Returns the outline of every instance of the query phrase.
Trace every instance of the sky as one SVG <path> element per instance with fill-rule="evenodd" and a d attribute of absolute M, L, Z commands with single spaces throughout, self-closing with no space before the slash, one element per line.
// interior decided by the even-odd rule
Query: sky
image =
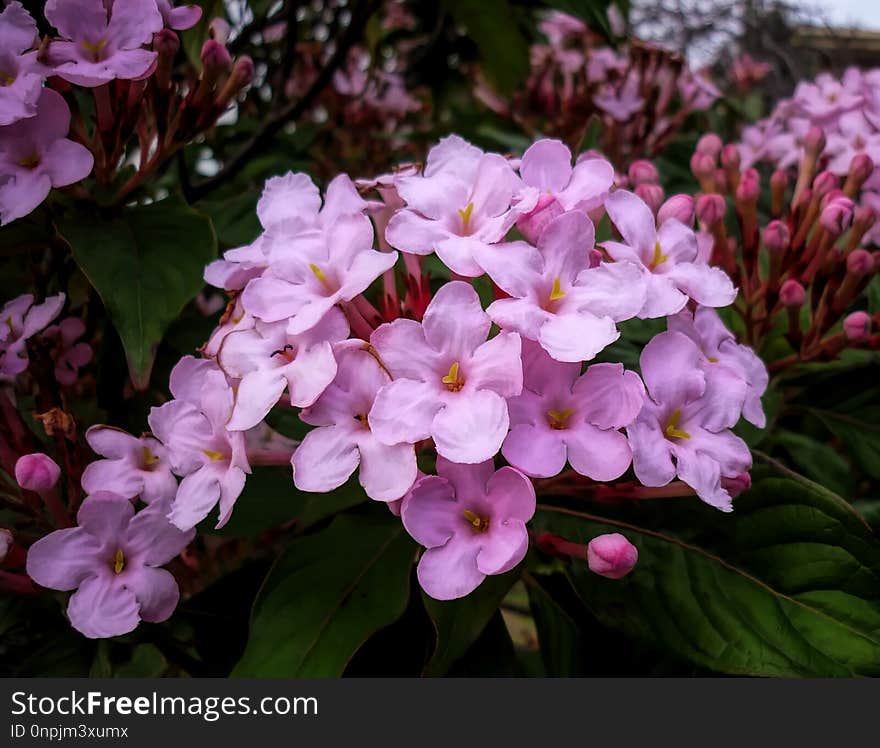
<path fill-rule="evenodd" d="M 835 25 L 844 26 L 850 26 L 867 29 L 880 30 L 880 1 L 876 0 L 807 0 L 801 4 L 819 8 L 825 17 Z"/>

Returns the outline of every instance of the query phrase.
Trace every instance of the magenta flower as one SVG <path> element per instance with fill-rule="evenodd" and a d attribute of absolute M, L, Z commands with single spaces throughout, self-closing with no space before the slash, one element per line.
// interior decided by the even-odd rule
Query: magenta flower
<path fill-rule="evenodd" d="M 598 536 L 592 539 L 587 546 L 587 558 L 589 567 L 591 571 L 601 576 L 612 579 L 619 579 L 628 574 L 634 567 L 638 559 L 638 550 L 624 536 L 618 533 L 611 533 Z"/>
<path fill-rule="evenodd" d="M 33 117 L 36 112 L 46 70 L 37 60 L 37 51 L 30 51 L 38 38 L 37 28 L 33 19 L 18 1 L 9 3 L 0 14 L 0 126 L 9 125 L 21 119 Z"/>
<path fill-rule="evenodd" d="M 110 492 L 125 499 L 139 498 L 146 503 L 166 502 L 174 498 L 177 491 L 177 481 L 172 473 L 167 449 L 156 439 L 148 435 L 136 437 L 114 427 L 97 424 L 86 431 L 86 440 L 92 450 L 105 459 L 96 460 L 87 465 L 81 477 L 81 485 L 86 493 Z"/>
<path fill-rule="evenodd" d="M 600 205 L 614 181 L 614 170 L 611 164 L 603 159 L 593 158 L 582 160 L 572 167 L 570 149 L 560 141 L 548 139 L 541 139 L 532 144 L 525 152 L 520 163 L 519 170 L 523 183 L 535 192 L 536 207 L 517 221 L 517 226 L 529 242 L 536 243 L 547 224 L 563 212 L 577 209 L 587 213 Z"/>
<path fill-rule="evenodd" d="M 247 459 L 244 433 L 227 431 L 226 426 L 234 406 L 234 394 L 214 361 L 185 356 L 172 370 L 170 388 L 175 399 L 151 410 L 148 420 L 151 430 L 166 448 L 173 471 L 182 478 L 168 518 L 174 525 L 183 530 L 191 528 L 204 519 L 215 505 L 219 504 L 218 529 L 229 520 L 236 500 L 243 489 L 250 469 Z"/>
<path fill-rule="evenodd" d="M 84 146 L 66 138 L 70 124 L 70 111 L 62 96 L 51 89 L 42 89 L 37 104 L 37 113 L 31 118 L 0 128 L 0 223 L 4 224 L 27 215 L 46 199 L 52 187 L 63 187 L 79 181 L 90 174 L 93 164 L 93 156 Z"/>
<path fill-rule="evenodd" d="M 55 365 L 55 378 L 60 384 L 68 386 L 74 385 L 79 375 L 79 369 L 92 361 L 93 353 L 91 346 L 84 342 L 76 342 L 85 332 L 85 325 L 80 317 L 67 317 L 57 325 L 49 326 L 42 334 L 43 338 L 56 342 L 52 355 Z"/>
<path fill-rule="evenodd" d="M 473 465 L 459 465 L 439 457 L 437 461 L 437 475 L 420 479 L 402 504 L 401 517 L 407 532 L 426 549 L 419 560 L 417 575 L 422 589 L 434 599 L 445 600 L 463 597 L 477 588 L 487 575 L 501 574 L 513 568 L 525 557 L 528 547 L 528 533 L 526 527 L 536 508 L 535 491 L 529 479 L 514 468 L 504 467 L 495 472 L 492 460 Z"/>
<path fill-rule="evenodd" d="M 631 262 L 599 263 L 591 251 L 594 245 L 593 223 L 582 213 L 573 211 L 554 219 L 542 233 L 537 250 L 522 241 L 485 248 L 478 253 L 479 261 L 494 282 L 511 297 L 493 302 L 487 309 L 489 315 L 501 328 L 518 332 L 525 338 L 536 341 L 554 358 L 560 361 L 579 362 L 591 359 L 620 336 L 615 323 L 635 316 L 644 305 L 646 284 L 639 268 Z"/>
<path fill-rule="evenodd" d="M 506 399 L 520 394 L 522 387 L 521 344 L 519 335 L 505 331 L 486 342 L 492 322 L 481 307 L 476 291 L 468 283 L 457 281 L 442 286 L 430 303 L 420 324 L 403 318 L 381 326 L 371 336 L 371 343 L 394 380 L 381 389 L 369 414 L 369 424 L 377 439 L 386 444 L 413 443 L 431 437 L 434 441 L 439 455 L 458 463 L 478 463 L 490 459 L 499 449 L 508 431 L 509 419 Z"/>
<path fill-rule="evenodd" d="M 308 433 L 292 457 L 294 484 L 302 491 L 327 492 L 343 484 L 355 470 L 359 468 L 359 481 L 371 499 L 387 502 L 401 499 L 418 477 L 414 447 L 409 443 L 385 444 L 371 430 L 368 417 L 377 393 L 389 382 L 389 376 L 363 341 L 353 340 L 338 346 L 336 356 L 338 367 L 334 381 L 314 404 L 301 412 L 302 421 L 317 427 Z"/>
<path fill-rule="evenodd" d="M 14 468 L 14 474 L 16 482 L 23 489 L 39 493 L 50 491 L 57 483 L 62 473 L 58 464 L 47 455 L 42 453 L 32 453 L 21 456 L 16 462 Z"/>
<path fill-rule="evenodd" d="M 44 329 L 57 316 L 65 302 L 65 295 L 62 293 L 46 299 L 42 304 L 35 304 L 33 296 L 29 294 L 20 296 L 5 304 L 0 311 L 0 377 L 13 377 L 26 370 L 29 362 L 26 345 L 27 340 Z"/>
<path fill-rule="evenodd" d="M 448 136 L 429 152 L 423 175 L 399 177 L 396 181 L 397 192 L 408 206 L 391 217 L 384 236 L 391 246 L 412 254 L 425 255 L 435 252 L 447 267 L 462 276 L 472 277 L 481 276 L 484 272 L 475 258 L 475 252 L 480 248 L 503 239 L 520 214 L 534 208 L 534 201 L 521 209 L 513 209 L 514 196 L 520 191 L 520 182 L 509 163 L 499 154 L 485 154 L 456 136 Z"/>
<path fill-rule="evenodd" d="M 254 328 L 232 332 L 224 340 L 219 350 L 218 363 L 229 378 L 239 380 L 232 416 L 226 427 L 233 431 L 245 430 L 257 425 L 279 400 L 286 388 L 289 394 L 290 404 L 296 407 L 307 407 L 312 405 L 334 379 L 337 369 L 332 344 L 346 339 L 350 329 L 341 310 L 332 308 L 316 326 L 299 335 L 288 335 L 285 322 L 269 323 L 258 322 Z"/>
<path fill-rule="evenodd" d="M 734 335 L 723 323 L 715 310 L 705 307 L 699 307 L 694 311 L 684 310 L 677 315 L 668 319 L 668 330 L 684 333 L 696 343 L 703 355 L 701 364 L 705 371 L 719 365 L 728 369 L 745 382 L 746 392 L 742 412 L 743 417 L 758 428 L 766 427 L 766 417 L 760 400 L 769 383 L 769 375 L 766 366 L 750 347 L 737 343 Z"/>
<path fill-rule="evenodd" d="M 186 5 L 173 7 L 171 0 L 156 0 L 157 7 L 161 15 L 165 27 L 180 31 L 188 29 L 192 27 L 200 20 L 202 13 L 202 9 L 195 5 Z"/>
<path fill-rule="evenodd" d="M 609 217 L 623 237 L 623 243 L 608 241 L 601 245 L 615 261 L 625 261 L 638 264 L 643 270 L 647 284 L 647 297 L 638 317 L 651 318 L 674 314 L 682 309 L 690 298 L 705 306 L 719 307 L 731 304 L 736 296 L 736 290 L 730 279 L 721 269 L 698 263 L 698 243 L 693 231 L 675 218 L 667 218 L 658 230 L 652 210 L 637 196 L 627 191 L 617 190 L 606 199 L 605 206 Z"/>
<path fill-rule="evenodd" d="M 511 428 L 501 452 L 509 463 L 528 475 L 536 477 L 551 477 L 560 473 L 568 460 L 576 472 L 598 481 L 617 479 L 629 468 L 632 456 L 626 437 L 618 430 L 630 424 L 641 410 L 645 397 L 644 386 L 636 373 L 624 370 L 623 364 L 605 363 L 593 364 L 582 376 L 580 363 L 562 363 L 554 360 L 536 344 L 524 346 L 523 356 L 524 384 L 522 394 L 508 400 Z"/>
<path fill-rule="evenodd" d="M 317 325 L 330 309 L 340 302 L 349 301 L 363 292 L 378 277 L 393 266 L 397 258 L 397 252 L 380 252 L 373 250 L 373 229 L 369 219 L 364 215 L 338 217 L 327 229 L 314 229 L 300 234 L 286 243 L 284 255 L 273 261 L 265 274 L 250 281 L 243 291 L 242 301 L 245 309 L 256 317 L 267 322 L 289 320 L 287 332 L 293 335 L 302 333 Z"/>
<path fill-rule="evenodd" d="M 194 531 L 182 532 L 170 524 L 165 517 L 167 505 L 156 502 L 135 515 L 132 503 L 113 494 L 103 492 L 87 497 L 77 515 L 78 527 L 58 530 L 38 540 L 28 551 L 26 566 L 28 575 L 41 586 L 63 591 L 76 590 L 68 602 L 67 613 L 73 627 L 88 638 L 102 638 L 122 635 L 135 629 L 140 621 L 161 622 L 170 616 L 179 601 L 179 590 L 173 575 L 160 567 L 179 555 L 194 536 Z"/>
<path fill-rule="evenodd" d="M 48 49 L 48 62 L 54 69 L 55 74 L 74 84 L 89 87 L 97 87 L 115 79 L 136 80 L 149 75 L 156 60 L 156 52 L 141 47 L 152 42 L 153 34 L 163 29 L 163 19 L 155 1 L 135 0 L 113 0 L 112 4 L 97 0 L 46 0 L 45 17 L 58 31 L 62 39 L 51 42 Z"/>
<path fill-rule="evenodd" d="M 723 511 L 732 511 L 732 500 L 723 478 L 738 478 L 751 467 L 751 456 L 746 444 L 728 429 L 738 421 L 746 395 L 746 383 L 725 366 L 703 367 L 704 355 L 694 341 L 680 332 L 670 331 L 655 336 L 642 351 L 640 365 L 649 397 L 636 421 L 627 428 L 636 477 L 646 486 L 664 486 L 677 476 L 694 489 L 703 501 Z"/>

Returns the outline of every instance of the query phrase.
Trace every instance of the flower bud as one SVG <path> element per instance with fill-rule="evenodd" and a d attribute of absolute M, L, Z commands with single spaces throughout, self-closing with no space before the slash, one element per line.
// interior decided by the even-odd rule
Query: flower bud
<path fill-rule="evenodd" d="M 708 155 L 714 159 L 721 153 L 723 146 L 723 142 L 717 134 L 709 133 L 702 136 L 699 140 L 696 146 L 696 151 Z"/>
<path fill-rule="evenodd" d="M 871 329 L 871 317 L 865 311 L 858 311 L 852 313 L 845 318 L 843 322 L 843 328 L 846 338 L 851 342 L 863 342 L 869 338 Z"/>
<path fill-rule="evenodd" d="M 868 230 L 876 223 L 877 215 L 873 209 L 866 205 L 857 205 L 854 211 L 853 223 L 858 225 L 862 228 L 863 232 Z"/>
<path fill-rule="evenodd" d="M 737 146 L 733 144 L 727 144 L 721 152 L 721 163 L 724 168 L 727 169 L 738 171 L 741 163 L 741 155 Z"/>
<path fill-rule="evenodd" d="M 820 215 L 820 225 L 827 231 L 836 236 L 841 234 L 848 229 L 853 220 L 854 204 L 849 198 L 837 195 L 828 200 Z M 833 196 L 833 192 L 828 194 Z"/>
<path fill-rule="evenodd" d="M 690 168 L 695 177 L 699 180 L 705 180 L 710 179 L 714 176 L 715 168 L 715 163 L 713 158 L 707 154 L 695 151 L 690 161 Z"/>
<path fill-rule="evenodd" d="M 664 199 L 664 192 L 662 187 L 657 184 L 652 184 L 645 183 L 638 185 L 635 189 L 635 194 L 639 196 L 651 209 L 652 213 L 656 214 Z"/>
<path fill-rule="evenodd" d="M 801 283 L 793 279 L 789 279 L 782 284 L 779 293 L 780 302 L 786 307 L 793 308 L 803 306 L 806 300 L 806 291 Z"/>
<path fill-rule="evenodd" d="M 868 154 L 864 153 L 858 153 L 852 159 L 849 170 L 849 176 L 856 181 L 860 187 L 870 177 L 874 170 L 874 162 Z"/>
<path fill-rule="evenodd" d="M 751 168 L 744 171 L 736 190 L 736 200 L 743 202 L 756 202 L 760 194 L 760 177 L 758 173 L 755 169 Z"/>
<path fill-rule="evenodd" d="M 700 195 L 697 199 L 696 204 L 696 212 L 699 222 L 707 226 L 713 226 L 723 219 L 726 211 L 726 204 L 724 199 L 721 195 L 714 193 Z"/>
<path fill-rule="evenodd" d="M 859 277 L 873 273 L 874 269 L 874 259 L 871 253 L 863 249 L 856 249 L 849 254 L 846 261 L 847 272 Z"/>
<path fill-rule="evenodd" d="M 770 181 L 772 191 L 777 189 L 784 191 L 788 185 L 788 176 L 785 171 L 777 170 L 772 173 Z"/>
<path fill-rule="evenodd" d="M 55 486 L 60 476 L 60 468 L 51 458 L 42 453 L 35 453 L 21 456 L 15 464 L 14 471 L 16 481 L 21 488 L 39 493 L 47 492 Z"/>
<path fill-rule="evenodd" d="M 527 214 L 519 218 L 517 222 L 517 227 L 525 239 L 532 244 L 537 244 L 541 235 L 548 224 L 565 211 L 553 195 L 545 193 L 540 196 L 534 209 Z"/>
<path fill-rule="evenodd" d="M 818 174 L 813 181 L 813 196 L 817 198 L 821 198 L 833 191 L 839 189 L 839 182 L 836 176 L 831 172 L 826 170 Z"/>
<path fill-rule="evenodd" d="M 655 184 L 659 182 L 659 173 L 655 166 L 649 161 L 645 160 L 637 160 L 632 163 L 629 168 L 628 173 L 629 180 L 632 186 L 635 187 L 641 184 Z"/>
<path fill-rule="evenodd" d="M 751 479 L 749 473 L 744 472 L 734 477 L 722 477 L 720 481 L 721 487 L 728 492 L 731 498 L 735 498 L 751 487 Z"/>
<path fill-rule="evenodd" d="M 807 154 L 815 159 L 825 149 L 826 143 L 826 139 L 825 134 L 822 128 L 818 126 L 813 126 L 808 131 L 804 138 L 803 144 Z"/>
<path fill-rule="evenodd" d="M 588 268 L 594 268 L 599 267 L 603 259 L 602 252 L 594 248 L 590 250 L 588 257 L 589 261 Z"/>
<path fill-rule="evenodd" d="M 221 44 L 225 44 L 230 36 L 231 28 L 230 24 L 223 18 L 216 17 L 211 20 L 209 27 L 209 36 Z"/>
<path fill-rule="evenodd" d="M 790 243 L 790 231 L 784 222 L 777 220 L 772 220 L 765 228 L 763 234 L 764 243 L 768 251 L 772 254 L 781 254 L 787 249 Z"/>
<path fill-rule="evenodd" d="M 213 39 L 209 39 L 204 42 L 201 52 L 201 59 L 203 66 L 203 79 L 209 82 L 213 82 L 229 70 L 232 60 L 231 55 L 224 45 Z"/>
<path fill-rule="evenodd" d="M 670 197 L 660 207 L 657 214 L 657 219 L 659 224 L 670 218 L 675 218 L 686 225 L 691 226 L 693 223 L 695 212 L 695 206 L 693 198 L 689 195 L 685 194 L 678 194 Z"/>
<path fill-rule="evenodd" d="M 244 55 L 237 58 L 234 64 L 232 71 L 231 78 L 240 89 L 251 84 L 254 78 L 255 72 L 254 62 L 250 56 Z"/>
<path fill-rule="evenodd" d="M 612 579 L 620 579 L 631 571 L 638 559 L 638 550 L 624 536 L 618 533 L 599 535 L 590 541 L 587 548 L 587 558 L 589 567 L 591 571 L 601 576 Z"/>
<path fill-rule="evenodd" d="M 180 40 L 177 34 L 172 30 L 167 28 L 163 28 L 153 36 L 153 48 L 161 58 L 173 58 L 177 53 L 180 47 Z"/>

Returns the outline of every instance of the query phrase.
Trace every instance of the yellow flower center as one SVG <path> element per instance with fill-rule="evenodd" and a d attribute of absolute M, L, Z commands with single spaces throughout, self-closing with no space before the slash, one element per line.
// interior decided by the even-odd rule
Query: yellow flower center
<path fill-rule="evenodd" d="M 456 392 L 462 389 L 464 381 L 460 376 L 460 364 L 456 361 L 451 365 L 448 373 L 441 378 L 442 383 L 451 391 Z"/>
<path fill-rule="evenodd" d="M 561 282 L 559 277 L 554 278 L 552 289 L 549 297 L 550 301 L 556 301 L 566 296 L 566 292 L 561 289 Z"/>
<path fill-rule="evenodd" d="M 112 563 L 112 567 L 115 574 L 120 574 L 123 570 L 125 566 L 125 558 L 122 550 L 118 549 L 113 559 Z"/>
<path fill-rule="evenodd" d="M 225 457 L 224 453 L 206 449 L 202 449 L 203 453 L 212 461 L 222 461 Z"/>
<path fill-rule="evenodd" d="M 681 416 L 681 409 L 676 409 L 672 414 L 665 428 L 665 433 L 667 437 L 672 439 L 677 438 L 686 439 L 690 439 L 691 437 L 689 433 L 678 428 L 678 422 Z"/>
<path fill-rule="evenodd" d="M 102 51 L 107 44 L 107 39 L 102 39 L 93 43 L 84 40 L 81 45 L 84 50 L 92 55 L 96 62 L 100 60 L 100 55 Z"/>
<path fill-rule="evenodd" d="M 142 459 L 144 467 L 148 468 L 150 467 L 159 461 L 159 458 L 150 451 L 147 447 L 142 447 Z"/>
<path fill-rule="evenodd" d="M 10 73 L 0 73 L 0 86 L 8 87 L 12 85 L 16 81 L 16 76 Z"/>
<path fill-rule="evenodd" d="M 488 531 L 489 527 L 489 521 L 488 517 L 483 517 L 469 510 L 464 509 L 463 514 L 468 523 L 472 526 L 475 532 L 484 533 Z"/>
<path fill-rule="evenodd" d="M 665 263 L 669 259 L 668 255 L 662 253 L 661 247 L 659 241 L 655 242 L 654 254 L 651 262 L 649 267 L 652 269 L 656 268 L 659 265 Z"/>
<path fill-rule="evenodd" d="M 19 165 L 23 167 L 28 169 L 32 169 L 36 167 L 40 162 L 40 157 L 38 153 L 34 152 L 19 161 Z"/>
<path fill-rule="evenodd" d="M 318 280 L 324 285 L 329 287 L 329 280 L 326 274 L 320 267 L 313 263 L 309 263 L 309 268 Z"/>
<path fill-rule="evenodd" d="M 573 413 L 573 408 L 567 408 L 561 411 L 553 410 L 547 411 L 548 422 L 551 428 L 559 430 L 566 429 L 568 420 Z"/>
<path fill-rule="evenodd" d="M 473 202 L 471 202 L 463 209 L 459 209 L 458 213 L 462 221 L 463 231 L 468 232 L 469 230 L 469 225 L 470 221 L 474 208 Z"/>

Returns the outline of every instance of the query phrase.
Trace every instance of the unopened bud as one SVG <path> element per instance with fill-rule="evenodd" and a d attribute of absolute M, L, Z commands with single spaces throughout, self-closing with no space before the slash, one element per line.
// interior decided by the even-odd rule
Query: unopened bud
<path fill-rule="evenodd" d="M 813 126 L 808 131 L 804 138 L 804 146 L 806 153 L 814 159 L 825 149 L 826 143 L 826 139 L 825 134 L 822 128 L 818 126 Z"/>
<path fill-rule="evenodd" d="M 589 567 L 591 571 L 601 576 L 612 579 L 620 579 L 632 570 L 638 559 L 638 550 L 624 536 L 618 533 L 611 533 L 598 536 L 590 541 L 587 547 L 587 558 Z"/>
<path fill-rule="evenodd" d="M 689 195 L 685 194 L 676 194 L 667 199 L 661 206 L 657 213 L 657 223 L 661 224 L 670 218 L 674 218 L 690 227 L 693 223 L 695 212 L 695 206 L 693 198 Z"/>
<path fill-rule="evenodd" d="M 240 89 L 251 84 L 254 78 L 255 72 L 254 62 L 250 56 L 244 55 L 237 58 L 233 67 L 231 78 Z"/>
<path fill-rule="evenodd" d="M 773 220 L 765 227 L 763 235 L 765 245 L 771 254 L 781 254 L 789 247 L 791 237 L 789 229 L 784 222 L 777 220 Z"/>
<path fill-rule="evenodd" d="M 858 311 L 852 313 L 845 318 L 843 322 L 843 328 L 846 338 L 851 342 L 862 342 L 866 340 L 870 337 L 871 327 L 871 317 L 865 311 Z"/>
<path fill-rule="evenodd" d="M 745 472 L 733 477 L 722 477 L 720 481 L 721 487 L 728 492 L 731 498 L 735 498 L 751 487 L 751 479 L 749 473 Z"/>
<path fill-rule="evenodd" d="M 707 155 L 715 159 L 721 153 L 723 146 L 723 142 L 717 134 L 709 133 L 702 136 L 699 140 L 696 146 L 696 151 Z"/>
<path fill-rule="evenodd" d="M 563 208 L 552 194 L 543 193 L 539 198 L 535 208 L 527 214 L 518 219 L 517 227 L 525 239 L 532 244 L 537 244 L 540 237 L 547 225 L 564 212 Z"/>
<path fill-rule="evenodd" d="M 657 184 L 642 183 L 635 188 L 635 194 L 639 196 L 651 209 L 652 213 L 656 214 L 662 204 L 664 197 L 664 193 L 663 188 Z"/>
<path fill-rule="evenodd" d="M 714 176 L 715 168 L 715 162 L 713 158 L 707 154 L 696 151 L 691 158 L 690 163 L 691 171 L 698 180 L 705 180 L 710 179 Z"/>
<path fill-rule="evenodd" d="M 732 144 L 727 144 L 721 152 L 721 163 L 724 168 L 738 171 L 741 163 L 741 155 L 737 146 Z"/>
<path fill-rule="evenodd" d="M 635 187 L 641 184 L 655 184 L 659 182 L 659 173 L 655 166 L 649 161 L 645 160 L 637 160 L 632 163 L 629 168 L 628 173 L 630 184 Z"/>
<path fill-rule="evenodd" d="M 43 493 L 52 489 L 57 483 L 61 473 L 60 468 L 51 458 L 42 453 L 34 453 L 20 457 L 15 464 L 14 471 L 16 481 L 21 488 L 39 493 Z"/>
<path fill-rule="evenodd" d="M 859 153 L 854 156 L 851 162 L 849 170 L 849 176 L 857 181 L 859 187 L 871 176 L 874 170 L 874 163 L 870 156 L 865 153 Z"/>
<path fill-rule="evenodd" d="M 757 201 L 760 194 L 760 177 L 758 173 L 755 169 L 751 168 L 744 171 L 736 190 L 736 199 L 741 202 L 753 203 Z"/>
<path fill-rule="evenodd" d="M 231 55 L 224 45 L 213 39 L 209 39 L 204 42 L 201 52 L 201 59 L 203 67 L 203 80 L 213 83 L 217 80 L 224 74 L 229 71 L 232 61 Z"/>
<path fill-rule="evenodd" d="M 852 200 L 842 196 L 835 196 L 833 199 L 829 200 L 821 212 L 820 217 L 820 225 L 827 231 L 833 235 L 838 236 L 848 229 L 851 224 L 853 219 L 854 207 Z"/>
<path fill-rule="evenodd" d="M 847 272 L 853 275 L 860 277 L 870 274 L 874 272 L 874 259 L 870 252 L 863 249 L 856 249 L 849 254 L 846 261 Z"/>
<path fill-rule="evenodd" d="M 801 283 L 793 279 L 789 279 L 782 284 L 779 293 L 780 302 L 786 307 L 793 308 L 803 306 L 806 300 L 806 291 Z"/>
<path fill-rule="evenodd" d="M 723 219 L 726 211 L 726 204 L 724 199 L 721 195 L 714 193 L 700 195 L 697 199 L 696 204 L 696 214 L 700 223 L 709 227 L 713 226 Z"/>
<path fill-rule="evenodd" d="M 822 198 L 833 191 L 839 189 L 839 182 L 837 177 L 831 172 L 826 170 L 818 174 L 813 181 L 812 187 L 813 189 L 813 196 L 817 198 Z"/>
<path fill-rule="evenodd" d="M 177 34 L 173 30 L 165 28 L 156 33 L 153 38 L 153 49 L 157 52 L 160 57 L 169 58 L 173 58 L 177 53 L 180 47 L 180 40 Z"/>

